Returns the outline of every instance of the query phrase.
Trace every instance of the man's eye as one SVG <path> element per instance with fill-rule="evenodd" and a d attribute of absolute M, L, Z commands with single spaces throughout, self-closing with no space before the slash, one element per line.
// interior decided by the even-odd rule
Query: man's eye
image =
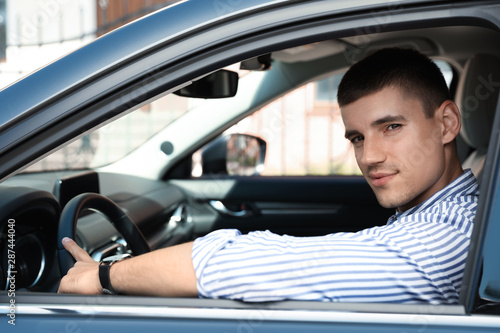
<path fill-rule="evenodd" d="M 360 142 L 364 139 L 363 136 L 358 136 L 354 137 L 350 139 L 351 143 L 355 144 Z"/>
<path fill-rule="evenodd" d="M 393 130 L 397 129 L 401 127 L 401 124 L 392 124 L 388 126 L 387 129 L 389 130 Z"/>

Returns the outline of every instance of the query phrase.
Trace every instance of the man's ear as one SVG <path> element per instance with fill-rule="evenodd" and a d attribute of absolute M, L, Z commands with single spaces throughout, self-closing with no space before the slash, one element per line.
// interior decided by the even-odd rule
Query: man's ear
<path fill-rule="evenodd" d="M 439 117 L 441 118 L 443 131 L 442 134 L 443 144 L 451 143 L 459 133 L 461 126 L 461 117 L 460 112 L 458 106 L 454 102 L 450 100 L 445 100 L 441 105 L 437 111 Z"/>

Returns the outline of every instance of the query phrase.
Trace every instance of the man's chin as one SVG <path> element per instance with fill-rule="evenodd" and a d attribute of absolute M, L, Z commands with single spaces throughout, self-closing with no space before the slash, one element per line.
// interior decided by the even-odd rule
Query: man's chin
<path fill-rule="evenodd" d="M 376 194 L 377 199 L 380 205 L 385 208 L 390 209 L 395 209 L 404 205 L 406 203 L 401 202 L 400 200 L 396 200 L 392 198 L 389 198 L 381 196 Z"/>
<path fill-rule="evenodd" d="M 405 205 L 411 200 L 409 199 L 404 199 L 409 197 L 405 191 L 397 191 L 394 189 L 401 189 L 401 186 L 397 186 L 397 184 L 391 184 L 391 186 L 387 185 L 382 187 L 377 187 L 370 183 L 369 183 L 380 205 L 385 208 L 390 209 L 396 209 Z"/>
<path fill-rule="evenodd" d="M 399 212 L 402 212 L 410 208 L 408 205 L 409 201 L 391 201 L 378 199 L 380 205 L 385 208 L 390 209 L 395 209 Z"/>
<path fill-rule="evenodd" d="M 380 205 L 385 208 L 390 209 L 398 209 L 396 208 L 400 207 L 400 205 L 394 204 L 387 204 L 381 203 L 379 200 Z"/>

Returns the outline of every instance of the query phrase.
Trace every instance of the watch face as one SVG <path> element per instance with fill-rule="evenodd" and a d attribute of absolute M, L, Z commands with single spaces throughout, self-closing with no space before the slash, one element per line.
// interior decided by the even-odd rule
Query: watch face
<path fill-rule="evenodd" d="M 102 263 L 110 263 L 118 261 L 129 258 L 133 257 L 129 254 L 118 254 L 116 255 L 110 256 L 102 259 L 101 262 Z"/>

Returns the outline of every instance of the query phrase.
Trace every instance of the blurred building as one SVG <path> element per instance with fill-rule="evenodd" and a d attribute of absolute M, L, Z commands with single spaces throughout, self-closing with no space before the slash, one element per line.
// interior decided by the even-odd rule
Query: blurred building
<path fill-rule="evenodd" d="M 97 7 L 97 34 L 98 36 L 115 29 L 126 23 L 171 4 L 178 2 L 180 0 L 96 0 Z"/>
<path fill-rule="evenodd" d="M 97 37 L 139 17 L 178 1 L 179 0 L 0 0 L 0 89 L 42 66 L 74 50 L 91 41 Z"/>

